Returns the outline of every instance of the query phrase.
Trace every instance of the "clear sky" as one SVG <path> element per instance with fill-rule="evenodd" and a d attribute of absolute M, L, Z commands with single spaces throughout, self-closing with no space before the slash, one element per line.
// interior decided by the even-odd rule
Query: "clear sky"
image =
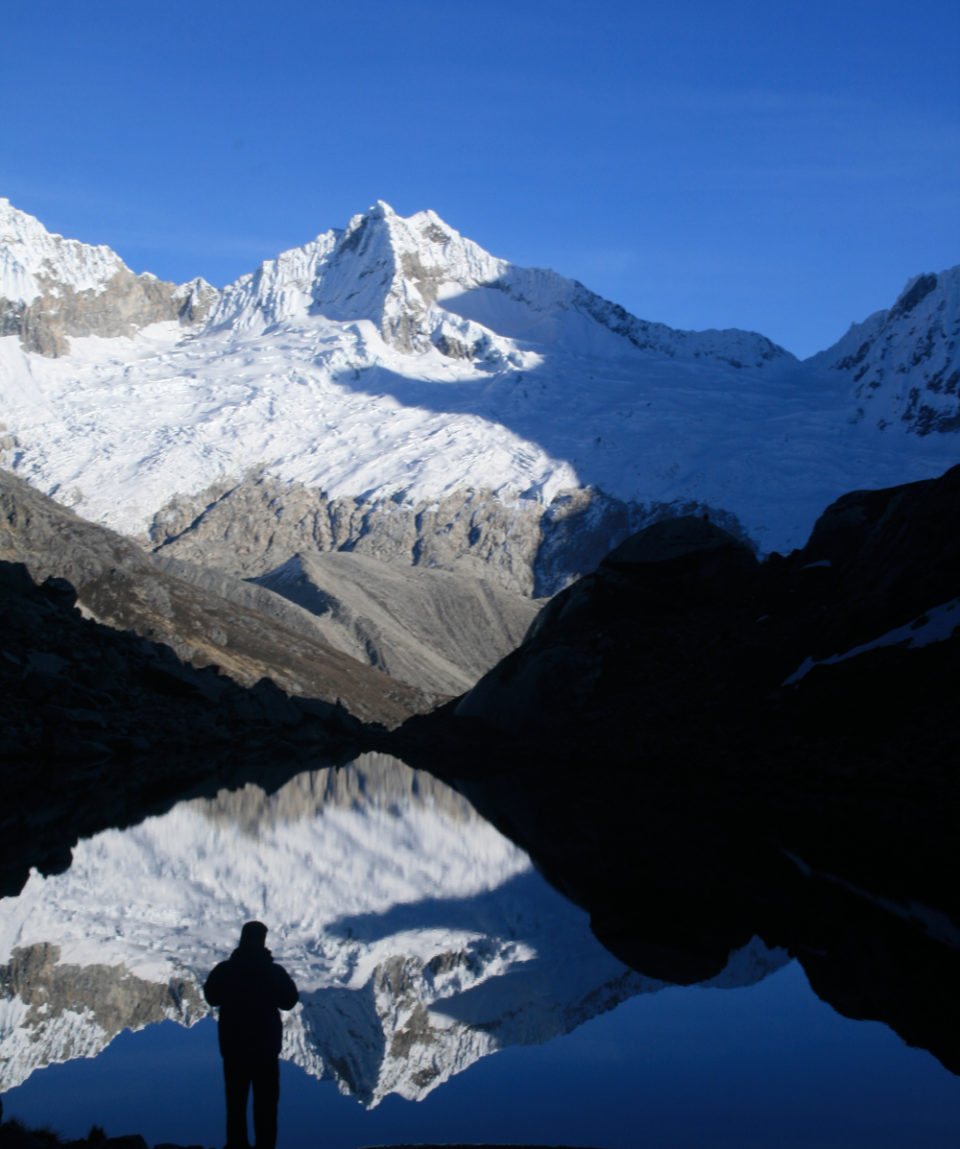
<path fill-rule="evenodd" d="M 384 199 L 403 215 L 428 207 L 493 253 L 523 265 L 553 267 L 644 318 L 686 328 L 738 326 L 760 331 L 802 357 L 824 348 L 871 311 L 890 306 L 909 277 L 960 263 L 960 5 L 954 0 L 492 0 L 98 0 L 32 0 L 6 6 L 0 26 L 0 193 L 61 234 L 113 247 L 131 267 L 178 281 L 202 275 L 218 286 Z"/>

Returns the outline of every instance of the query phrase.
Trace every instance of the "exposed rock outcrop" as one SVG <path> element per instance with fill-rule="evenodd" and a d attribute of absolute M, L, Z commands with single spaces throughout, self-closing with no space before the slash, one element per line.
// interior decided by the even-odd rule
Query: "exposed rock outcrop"
<path fill-rule="evenodd" d="M 151 323 L 174 320 L 192 325 L 204 318 L 219 297 L 219 292 L 200 277 L 181 285 L 162 281 L 147 273 L 136 276 L 107 246 L 92 246 L 48 232 L 38 220 L 12 207 L 7 199 L 0 198 L 0 335 L 18 335 L 25 349 L 51 358 L 69 354 L 69 336 L 99 335 L 105 337 L 130 336 Z"/>
<path fill-rule="evenodd" d="M 296 554 L 310 556 L 331 551 L 345 551 L 403 567 L 434 568 L 488 581 L 508 591 L 535 598 L 548 597 L 582 575 L 591 572 L 612 547 L 648 522 L 707 510 L 694 502 L 642 505 L 618 500 L 592 488 L 560 493 L 547 505 L 531 498 L 506 502 L 489 491 L 465 490 L 431 501 L 411 504 L 401 499 L 327 497 L 323 492 L 255 470 L 238 482 L 217 484 L 197 496 L 178 496 L 155 515 L 148 537 L 158 556 L 169 556 L 198 565 L 211 566 L 245 578 L 260 578 Z M 711 516 L 741 538 L 744 534 L 734 515 L 711 511 Z"/>
<path fill-rule="evenodd" d="M 26 562 L 35 578 L 64 577 L 76 586 L 81 607 L 100 621 L 170 645 L 179 656 L 199 666 L 214 664 L 246 686 L 267 675 L 290 693 L 335 701 L 338 697 L 365 719 L 394 723 L 414 711 L 429 708 L 437 697 L 459 694 L 519 643 L 539 607 L 529 599 L 468 575 L 386 563 L 360 554 L 340 553 L 291 558 L 255 583 L 208 565 L 193 564 L 173 557 L 167 547 L 152 558 L 132 541 L 82 519 L 43 496 L 12 475 L 0 471 L 0 558 Z M 362 673 L 352 660 L 390 675 L 393 683 Z M 373 699 L 378 682 L 386 709 L 378 713 Z M 375 691 L 365 702 L 359 696 L 368 688 Z"/>
<path fill-rule="evenodd" d="M 192 324 L 203 318 L 218 292 L 201 279 L 179 286 L 145 274 L 139 276 L 124 268 L 115 273 L 101 288 L 78 291 L 74 287 L 49 280 L 43 281 L 44 293 L 29 302 L 0 299 L 0 335 L 18 335 L 25 349 L 51 357 L 66 355 L 70 351 L 69 337 L 91 335 L 107 337 L 129 336 L 153 323 L 175 320 Z"/>
<path fill-rule="evenodd" d="M 402 681 L 449 696 L 464 691 L 521 641 L 540 607 L 531 600 L 472 577 L 435 569 L 388 564 L 356 553 L 332 552 L 310 556 L 296 555 L 280 567 L 259 578 L 256 582 L 314 613 L 326 642 Z"/>
<path fill-rule="evenodd" d="M 469 491 L 427 503 L 411 505 L 393 499 L 327 498 L 324 492 L 257 472 L 235 484 L 214 487 L 197 497 L 179 497 L 155 515 L 149 538 L 158 553 L 217 567 L 245 577 L 261 577 L 293 556 L 343 550 L 391 563 L 433 567 L 490 580 L 509 590 L 529 596 L 534 590 L 533 567 L 539 544 L 538 521 L 543 508 L 535 504 L 509 506 L 486 491 Z"/>
<path fill-rule="evenodd" d="M 163 571 L 133 541 L 82 519 L 6 472 L 0 472 L 0 559 L 25 563 L 34 579 L 65 578 L 76 588 L 79 604 L 88 615 L 119 630 L 132 630 L 145 639 L 166 644 L 182 659 L 198 667 L 215 666 L 244 686 L 252 686 L 266 676 L 289 694 L 343 703 L 359 719 L 393 725 L 414 712 L 430 708 L 435 699 L 360 663 L 327 645 L 314 626 L 311 616 L 288 603 L 282 604 L 284 617 L 278 621 L 262 612 L 257 602 L 236 602 Z"/>

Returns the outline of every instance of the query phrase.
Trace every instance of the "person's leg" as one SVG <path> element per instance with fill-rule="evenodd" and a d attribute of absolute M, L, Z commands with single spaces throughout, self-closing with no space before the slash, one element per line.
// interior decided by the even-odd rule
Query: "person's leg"
<path fill-rule="evenodd" d="M 250 1066 L 241 1060 L 224 1058 L 223 1063 L 226 1100 L 226 1139 L 227 1149 L 249 1149 L 247 1126 L 247 1103 L 251 1081 Z"/>
<path fill-rule="evenodd" d="M 274 1149 L 277 1136 L 277 1119 L 279 1088 L 279 1070 L 277 1057 L 258 1063 L 253 1073 L 253 1109 L 256 1149 Z"/>

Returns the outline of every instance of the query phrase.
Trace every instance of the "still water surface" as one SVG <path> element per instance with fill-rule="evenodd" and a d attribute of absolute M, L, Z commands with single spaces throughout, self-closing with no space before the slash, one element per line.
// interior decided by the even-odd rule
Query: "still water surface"
<path fill-rule="evenodd" d="M 255 789 L 190 803 L 123 833 L 112 831 L 77 846 L 71 871 L 45 880 L 34 875 L 20 896 L 0 901 L 0 961 L 6 968 L 0 1014 L 0 1071 L 6 1114 L 78 1137 L 97 1122 L 111 1135 L 139 1130 L 150 1143 L 223 1144 L 221 1081 L 215 1026 L 196 990 L 211 966 L 230 952 L 243 919 L 260 917 L 272 927 L 268 943 L 300 985 L 303 1004 L 288 1017 L 281 1077 L 280 1146 L 348 1147 L 396 1142 L 499 1142 L 608 1146 L 954 1146 L 960 1134 L 960 1082 L 925 1051 L 911 1049 L 882 1024 L 849 1021 L 814 996 L 799 965 L 757 943 L 733 956 L 725 971 L 706 986 L 674 988 L 627 969 L 594 941 L 585 915 L 542 882 L 523 853 L 478 817 L 459 795 L 395 762 L 371 756 L 342 771 L 304 775 L 270 798 Z"/>

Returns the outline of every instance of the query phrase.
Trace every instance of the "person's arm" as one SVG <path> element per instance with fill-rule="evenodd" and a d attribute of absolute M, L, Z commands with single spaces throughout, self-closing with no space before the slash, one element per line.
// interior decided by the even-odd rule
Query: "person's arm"
<path fill-rule="evenodd" d="M 210 973 L 203 987 L 203 992 L 207 1002 L 212 1006 L 220 1006 L 223 1001 L 226 972 L 226 963 L 221 962 Z"/>
<path fill-rule="evenodd" d="M 299 994 L 296 986 L 292 979 L 282 966 L 274 964 L 274 983 L 275 1003 L 278 1008 L 285 1010 L 292 1009 L 297 1003 L 299 999 Z"/>

